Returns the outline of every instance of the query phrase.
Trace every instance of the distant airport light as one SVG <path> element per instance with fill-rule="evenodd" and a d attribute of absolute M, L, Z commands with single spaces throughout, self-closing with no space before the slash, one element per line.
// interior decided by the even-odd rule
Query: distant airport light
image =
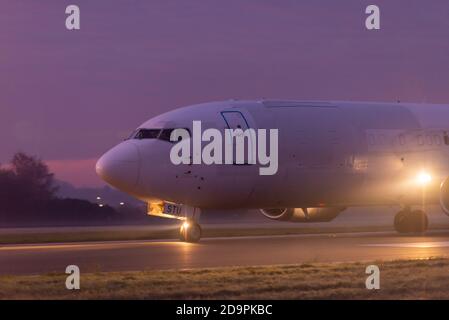
<path fill-rule="evenodd" d="M 416 180 L 419 185 L 424 186 L 430 183 L 432 179 L 431 175 L 424 171 L 423 171 L 419 173 Z"/>
<path fill-rule="evenodd" d="M 96 197 L 97 200 L 101 200 L 101 197 L 99 196 Z"/>
<path fill-rule="evenodd" d="M 105 206 L 102 204 L 97 205 L 100 207 L 101 207 Z"/>
<path fill-rule="evenodd" d="M 124 202 L 120 202 L 120 206 L 123 206 L 125 203 Z"/>

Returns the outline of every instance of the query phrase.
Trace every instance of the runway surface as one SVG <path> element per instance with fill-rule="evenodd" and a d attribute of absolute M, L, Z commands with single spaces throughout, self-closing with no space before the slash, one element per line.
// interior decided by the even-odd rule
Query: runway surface
<path fill-rule="evenodd" d="M 389 260 L 408 258 L 425 258 L 449 255 L 449 232 L 437 232 L 424 236 L 401 236 L 391 233 L 374 233 L 274 236 L 203 239 L 199 244 L 183 243 L 175 240 L 169 241 L 128 241 L 18 245 L 0 246 L 0 274 L 40 274 L 53 272 L 64 273 L 66 266 L 73 264 L 79 266 L 82 272 L 127 271 L 233 266 L 288 264 L 311 262 L 331 262 Z"/>

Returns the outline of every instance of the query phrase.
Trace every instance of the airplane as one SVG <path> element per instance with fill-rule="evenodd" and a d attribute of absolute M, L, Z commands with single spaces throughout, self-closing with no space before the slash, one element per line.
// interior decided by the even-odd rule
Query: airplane
<path fill-rule="evenodd" d="M 305 223 L 331 221 L 348 207 L 373 206 L 397 206 L 399 210 L 394 219 L 395 230 L 400 233 L 424 233 L 429 225 L 424 206 L 439 204 L 444 212 L 449 216 L 449 105 L 401 103 L 273 100 L 232 100 L 198 104 L 173 110 L 150 119 L 138 127 L 130 137 L 105 153 L 96 163 L 96 172 L 105 181 L 114 187 L 148 203 L 148 215 L 181 220 L 180 239 L 187 242 L 200 241 L 202 230 L 198 222 L 202 209 L 259 209 L 262 214 L 272 220 Z M 172 137 L 175 131 L 192 132 L 195 121 L 201 121 L 203 128 L 214 128 L 219 131 L 261 129 L 278 130 L 277 170 L 274 174 L 260 175 L 260 164 L 248 160 L 250 151 L 244 162 L 236 163 L 234 154 L 228 164 L 194 164 L 191 157 L 179 164 L 174 164 L 170 157 L 173 146 L 180 142 Z M 245 146 L 249 149 L 255 137 L 247 134 Z M 227 143 L 236 144 L 236 139 L 231 138 Z"/>

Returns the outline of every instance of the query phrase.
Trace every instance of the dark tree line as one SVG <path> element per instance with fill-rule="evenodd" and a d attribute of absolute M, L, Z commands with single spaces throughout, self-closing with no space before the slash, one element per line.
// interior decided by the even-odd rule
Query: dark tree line
<path fill-rule="evenodd" d="M 114 208 L 107 206 L 99 207 L 98 205 L 85 200 L 75 199 L 61 199 L 56 196 L 57 187 L 55 187 L 54 176 L 49 170 L 46 164 L 39 159 L 22 153 L 16 153 L 8 165 L 0 166 L 0 226 L 23 225 L 45 225 L 52 224 L 57 225 L 74 224 L 87 224 L 93 221 L 100 223 L 109 223 L 121 220 L 121 215 Z"/>
<path fill-rule="evenodd" d="M 47 166 L 40 161 L 23 153 L 16 153 L 8 167 L 0 167 L 0 207 L 2 211 L 14 211 L 18 212 L 27 210 L 31 207 L 40 207 L 47 204 L 53 199 L 56 189 L 53 184 L 53 174 L 50 173 Z"/>

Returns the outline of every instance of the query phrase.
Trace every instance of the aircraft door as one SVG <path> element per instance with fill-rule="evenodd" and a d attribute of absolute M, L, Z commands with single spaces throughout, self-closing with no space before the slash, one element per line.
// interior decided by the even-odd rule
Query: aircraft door
<path fill-rule="evenodd" d="M 232 110 L 226 110 L 221 112 L 221 117 L 223 120 L 224 128 L 234 130 L 241 129 L 241 132 L 235 132 L 231 133 L 230 130 L 223 132 L 225 141 L 223 143 L 223 153 L 226 158 L 226 149 L 232 150 L 232 163 L 223 165 L 217 168 L 220 179 L 229 181 L 231 187 L 239 197 L 234 199 L 234 203 L 244 206 L 253 190 L 255 181 L 259 175 L 259 168 L 255 165 L 250 165 L 256 163 L 257 157 L 257 153 L 248 152 L 255 149 L 256 143 L 256 137 L 250 134 L 249 129 L 253 129 L 256 134 L 256 130 L 252 125 L 253 119 L 245 115 L 244 111 Z M 243 143 L 244 158 L 242 162 L 237 162 L 236 151 L 236 143 Z"/>
<path fill-rule="evenodd" d="M 221 114 L 226 124 L 227 129 L 236 130 L 240 128 L 243 132 L 236 134 L 233 138 L 230 133 L 227 141 L 231 141 L 232 145 L 232 150 L 234 150 L 233 158 L 234 164 L 237 164 L 235 152 L 236 150 L 236 142 L 238 137 L 245 134 L 246 130 L 250 129 L 250 125 L 244 115 L 239 111 L 222 111 Z M 247 137 L 243 137 L 246 144 L 244 149 L 245 155 L 244 164 L 246 165 L 255 163 L 256 157 L 258 155 L 248 151 L 253 150 L 253 146 L 255 146 L 256 142 L 251 134 L 248 134 Z"/>
<path fill-rule="evenodd" d="M 245 130 L 249 127 L 248 123 L 243 115 L 240 111 L 223 111 L 221 113 L 225 121 L 228 128 L 231 129 L 240 129 Z"/>

